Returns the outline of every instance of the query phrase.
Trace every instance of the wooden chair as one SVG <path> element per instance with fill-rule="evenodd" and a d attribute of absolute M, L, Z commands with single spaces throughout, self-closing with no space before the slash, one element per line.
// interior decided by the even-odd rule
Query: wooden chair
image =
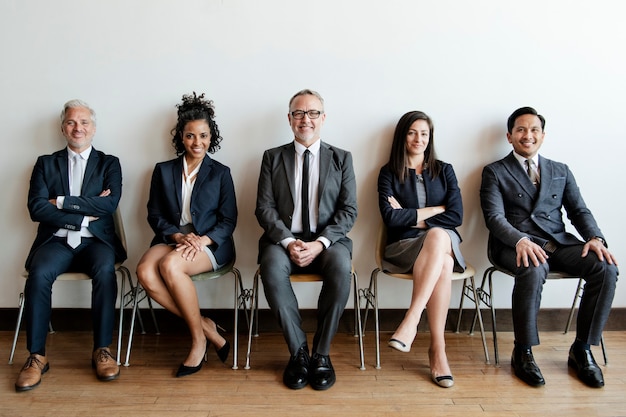
<path fill-rule="evenodd" d="M 363 323 L 364 329 L 367 322 L 369 308 L 374 309 L 374 314 L 376 341 L 376 369 L 380 369 L 380 340 L 379 319 L 378 296 L 378 277 L 381 272 L 389 277 L 413 281 L 413 274 L 393 274 L 388 272 L 383 269 L 382 264 L 387 237 L 387 232 L 385 224 L 381 221 L 378 232 L 378 237 L 376 243 L 375 256 L 377 267 L 372 271 L 370 283 L 368 288 L 361 289 L 360 294 L 360 298 L 364 300 L 366 305 Z M 452 275 L 452 280 L 463 280 L 463 284 L 456 328 L 456 334 L 459 330 L 462 316 L 462 310 L 464 297 L 474 302 L 475 312 L 475 318 L 478 318 L 486 363 L 489 364 L 490 362 L 482 318 L 480 311 L 480 302 L 474 280 L 475 270 L 471 265 L 467 264 L 466 270 L 462 273 L 454 272 Z M 473 326 L 469 333 L 473 334 Z"/>
<path fill-rule="evenodd" d="M 489 243 L 488 248 L 488 259 L 492 265 L 484 273 L 479 291 L 481 294 L 481 300 L 491 309 L 494 352 L 496 365 L 499 365 L 499 353 L 497 341 L 495 310 L 493 303 L 493 273 L 498 272 L 514 278 L 515 274 L 495 264 L 492 257 L 491 246 Z M 578 300 L 582 297 L 581 291 L 583 290 L 584 281 L 581 277 L 555 270 L 551 270 L 547 276 L 547 280 L 571 279 L 578 279 L 577 289 L 576 289 L 566 325 L 564 330 L 564 334 L 568 333 L 573 317 Z M 603 337 L 601 339 L 601 346 L 605 365 L 609 363 Z M 488 283 L 488 290 L 484 288 L 486 283 Z"/>
<path fill-rule="evenodd" d="M 252 299 L 253 309 L 250 316 L 251 318 L 249 325 L 248 343 L 245 369 L 250 369 L 250 363 L 252 336 L 258 337 L 258 296 L 259 290 L 260 268 L 255 272 L 252 291 Z M 354 300 L 355 324 L 355 337 L 358 337 L 359 342 L 360 360 L 360 370 L 365 370 L 360 309 L 358 298 L 358 277 L 353 267 L 351 272 L 352 276 Z M 291 282 L 323 282 L 323 277 L 318 274 L 292 274 L 290 277 Z"/>
<path fill-rule="evenodd" d="M 119 366 L 120 362 L 122 339 L 122 329 L 124 308 L 127 298 L 125 291 L 125 282 L 128 281 L 132 286 L 131 276 L 129 270 L 121 263 L 116 263 L 115 267 L 116 273 L 119 273 L 121 277 L 120 294 L 120 303 L 117 351 L 117 361 Z M 12 365 L 24 309 L 24 292 L 19 294 L 18 307 L 18 317 L 12 346 L 9 361 Z M 121 214 L 118 208 L 114 213 L 114 217 L 115 231 L 123 246 L 126 250 L 126 238 Z M 59 275 L 55 281 L 82 281 L 91 279 L 87 274 L 81 273 L 68 272 Z M 21 275 L 28 280 L 28 271 L 26 271 Z M 55 333 L 51 323 L 49 325 L 50 333 Z"/>
<path fill-rule="evenodd" d="M 238 332 L 239 310 L 242 307 L 250 327 L 250 317 L 252 313 L 251 290 L 244 289 L 240 271 L 234 267 L 235 261 L 234 256 L 232 261 L 218 270 L 206 272 L 190 276 L 193 282 L 202 282 L 212 280 L 226 275 L 230 273 L 234 274 L 234 329 L 233 352 L 233 364 L 232 369 L 238 369 Z M 138 282 L 135 287 L 131 289 L 133 301 L 133 311 L 129 338 L 124 366 L 130 366 L 129 361 L 132 345 L 135 318 L 138 312 L 138 305 L 141 300 L 147 298 L 150 302 L 150 298 Z M 250 306 L 246 307 L 249 301 Z"/>

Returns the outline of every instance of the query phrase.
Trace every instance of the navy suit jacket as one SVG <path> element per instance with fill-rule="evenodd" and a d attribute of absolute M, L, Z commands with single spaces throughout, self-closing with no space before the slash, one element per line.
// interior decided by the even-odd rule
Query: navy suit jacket
<path fill-rule="evenodd" d="M 214 242 L 210 247 L 218 263 L 224 264 L 230 261 L 234 255 L 234 245 L 232 237 L 238 216 L 234 186 L 229 168 L 206 155 L 198 173 L 191 196 L 190 207 L 192 218 L 192 223 L 198 235 L 206 235 Z M 180 221 L 182 210 L 182 197 L 183 155 L 172 160 L 156 164 L 153 172 L 148 203 L 148 221 L 155 234 L 151 246 L 161 243 L 175 243 L 168 237 L 180 231 Z"/>
<path fill-rule="evenodd" d="M 524 236 L 543 247 L 550 240 L 562 245 L 574 245 L 582 243 L 577 237 L 565 230 L 561 209 L 565 208 L 569 219 L 583 239 L 587 240 L 596 236 L 604 238 L 592 214 L 586 206 L 572 173 L 566 165 L 539 156 L 540 182 L 538 191 L 511 151 L 505 158 L 488 165 L 483 169 L 480 195 L 482 208 L 486 224 L 490 232 L 490 240 L 494 250 L 503 245 L 514 248 L 517 242 Z"/>
<path fill-rule="evenodd" d="M 378 179 L 379 207 L 383 220 L 387 228 L 387 245 L 400 240 L 415 237 L 419 234 L 420 230 L 410 226 L 415 226 L 417 222 L 417 195 L 415 177 L 415 170 L 411 169 L 403 184 L 391 171 L 388 164 L 381 168 Z M 456 228 L 461 225 L 463 217 L 463 210 L 461 194 L 452 165 L 442 162 L 442 171 L 438 177 L 432 178 L 428 169 L 422 172 L 426 194 L 426 206 L 446 205 L 445 212 L 432 217 L 425 221 L 428 227 L 439 227 L 452 230 L 461 238 Z M 387 199 L 392 195 L 401 205 L 403 209 L 393 209 Z"/>
<path fill-rule="evenodd" d="M 70 196 L 68 169 L 68 152 L 65 148 L 50 155 L 40 156 L 33 169 L 28 196 L 28 209 L 32 220 L 39 223 L 37 235 L 26 261 L 26 268 L 29 268 L 33 253 L 42 245 L 51 239 L 58 229 L 63 228 L 73 231 L 80 230 L 83 216 L 96 216 L 98 220 L 90 222 L 88 230 L 98 239 L 114 249 L 117 262 L 126 260 L 126 253 L 115 232 L 113 214 L 117 208 L 122 193 L 122 177 L 121 168 L 118 158 L 92 148 L 86 167 L 80 196 Z M 59 196 L 65 196 L 63 208 L 60 210 L 48 201 Z M 104 189 L 110 189 L 111 195 L 104 197 L 98 196 Z"/>
<path fill-rule="evenodd" d="M 352 241 L 346 236 L 353 226 L 357 216 L 356 184 L 351 153 L 322 142 L 320 148 L 319 206 L 316 236 L 325 236 L 332 244 L 340 243 L 352 250 Z M 288 237 L 294 237 L 291 231 L 291 225 L 295 198 L 295 144 L 291 142 L 282 146 L 265 151 L 263 158 L 259 180 L 255 215 L 264 232 L 259 242 L 260 250 L 267 245 L 274 245 Z"/>

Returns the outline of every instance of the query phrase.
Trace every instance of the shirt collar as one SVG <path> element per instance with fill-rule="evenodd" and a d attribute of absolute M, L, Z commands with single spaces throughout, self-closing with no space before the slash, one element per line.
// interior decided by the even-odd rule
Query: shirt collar
<path fill-rule="evenodd" d="M 93 146 L 89 146 L 87 149 L 80 153 L 77 153 L 72 150 L 68 147 L 67 148 L 68 153 L 68 157 L 71 161 L 75 155 L 80 155 L 80 157 L 84 160 L 88 160 L 91 152 L 93 148 L 91 147 Z"/>
<path fill-rule="evenodd" d="M 525 167 L 525 162 L 528 158 L 526 158 L 518 154 L 514 151 L 513 150 L 513 154 L 517 161 L 524 167 Z M 539 167 L 539 154 L 534 154 L 536 155 L 532 158 L 530 158 L 534 162 L 536 167 Z"/>
<path fill-rule="evenodd" d="M 307 148 L 315 157 L 318 153 L 321 145 L 321 140 L 319 139 L 313 143 L 308 148 L 303 145 L 297 141 L 294 140 L 294 144 L 296 153 L 301 156 Z"/>

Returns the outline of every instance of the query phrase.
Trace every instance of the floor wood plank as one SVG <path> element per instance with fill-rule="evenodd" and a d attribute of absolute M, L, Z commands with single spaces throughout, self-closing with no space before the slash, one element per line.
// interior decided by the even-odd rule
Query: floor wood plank
<path fill-rule="evenodd" d="M 602 366 L 606 382 L 603 389 L 586 388 L 567 367 L 567 354 L 573 335 L 556 332 L 541 332 L 542 344 L 533 350 L 548 384 L 543 388 L 530 388 L 513 376 L 509 363 L 513 334 L 505 332 L 498 333 L 502 365 L 485 364 L 479 335 L 447 333 L 448 354 L 456 385 L 450 389 L 439 388 L 430 381 L 427 355 L 428 333 L 419 333 L 410 353 L 406 354 L 390 350 L 384 343 L 391 334 L 382 334 L 381 370 L 375 369 L 375 346 L 372 332 L 365 336 L 366 371 L 360 371 L 357 339 L 347 333 L 338 334 L 332 346 L 331 356 L 337 373 L 337 384 L 327 392 L 317 392 L 308 387 L 298 391 L 289 390 L 282 385 L 282 373 L 288 354 L 282 335 L 275 333 L 262 334 L 253 341 L 252 369 L 244 371 L 245 345 L 239 346 L 240 368 L 235 370 L 219 362 L 214 352 L 210 352 L 209 361 L 198 374 L 179 379 L 173 377 L 174 371 L 187 352 L 189 343 L 188 336 L 176 334 L 136 335 L 129 367 L 122 367 L 119 380 L 104 383 L 96 380 L 90 365 L 91 332 L 59 332 L 49 336 L 47 348 L 51 369 L 44 377 L 41 386 L 30 392 L 18 393 L 14 391 L 15 379 L 26 356 L 23 332 L 20 336 L 14 365 L 7 364 L 13 332 L 0 332 L 0 416 L 182 416 L 189 417 L 242 416 L 455 416 L 516 417 L 557 416 L 626 416 L 626 331 L 608 331 L 604 334 L 609 356 L 609 366 Z M 601 362 L 601 349 L 593 348 L 596 359 Z"/>

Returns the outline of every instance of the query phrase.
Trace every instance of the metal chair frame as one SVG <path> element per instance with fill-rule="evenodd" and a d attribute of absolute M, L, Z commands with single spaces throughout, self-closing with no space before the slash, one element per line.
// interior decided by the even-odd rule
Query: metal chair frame
<path fill-rule="evenodd" d="M 365 300 L 365 315 L 363 321 L 363 330 L 367 322 L 369 309 L 374 309 L 375 332 L 376 336 L 376 369 L 380 369 L 380 339 L 379 318 L 378 295 L 378 275 L 381 273 L 390 277 L 413 281 L 413 274 L 394 274 L 383 270 L 382 264 L 387 236 L 386 225 L 381 222 L 379 227 L 376 245 L 375 255 L 377 266 L 372 272 L 369 287 L 360 290 L 360 299 Z M 474 281 L 475 270 L 471 265 L 467 264 L 466 270 L 462 273 L 454 272 L 452 275 L 452 281 L 463 280 L 463 284 L 456 328 L 455 333 L 459 333 L 460 326 L 462 315 L 464 298 L 467 298 L 473 302 L 475 307 L 474 322 L 478 317 L 486 364 L 490 363 L 483 322 L 480 310 L 480 298 Z M 473 324 L 468 334 L 473 334 Z"/>
<path fill-rule="evenodd" d="M 249 327 L 247 352 L 246 355 L 246 364 L 244 369 L 250 369 L 250 362 L 252 337 L 259 337 L 258 326 L 258 304 L 259 290 L 260 268 L 258 268 L 254 276 L 251 297 L 252 295 L 253 310 L 251 311 Z M 353 285 L 353 292 L 355 319 L 354 337 L 358 337 L 359 343 L 360 363 L 359 370 L 365 370 L 363 342 L 363 338 L 360 309 L 358 294 L 359 289 L 358 282 L 358 277 L 353 267 L 351 272 Z M 292 274 L 290 277 L 291 282 L 323 282 L 323 277 L 319 274 Z"/>
<path fill-rule="evenodd" d="M 128 281 L 132 287 L 130 271 L 121 263 L 115 263 L 115 271 L 121 275 L 120 294 L 120 305 L 117 347 L 117 363 L 120 364 L 121 353 L 124 307 L 127 303 L 127 294 L 125 294 L 125 282 Z M 13 364 L 13 361 L 22 320 L 24 307 L 24 290 L 19 294 L 18 305 L 18 317 L 14 336 L 9 359 L 9 364 Z M 119 208 L 114 213 L 114 217 L 115 231 L 123 246 L 126 250 L 126 238 L 121 214 Z M 85 273 L 67 272 L 59 275 L 55 281 L 82 281 L 92 279 Z M 52 335 L 55 332 L 50 322 L 49 325 L 49 330 Z M 28 280 L 28 271 L 26 271 L 21 275 Z M 142 321 L 141 325 L 143 329 Z"/>
<path fill-rule="evenodd" d="M 499 365 L 499 353 L 497 339 L 495 310 L 493 303 L 493 279 L 492 277 L 495 272 L 499 272 L 514 278 L 516 277 L 512 272 L 496 265 L 492 260 L 490 248 L 488 248 L 488 256 L 492 265 L 484 272 L 480 288 L 479 287 L 480 299 L 485 305 L 490 308 L 492 319 L 492 326 L 495 360 L 496 366 Z M 569 274 L 559 271 L 550 271 L 546 280 L 567 279 L 578 279 L 577 289 L 576 289 L 566 325 L 563 333 L 567 334 L 571 324 L 578 301 L 582 296 L 582 292 L 584 283 L 584 279 L 576 275 Z M 601 339 L 601 346 L 605 365 L 609 364 L 603 336 Z M 488 283 L 488 291 L 484 288 L 486 283 Z"/>
<path fill-rule="evenodd" d="M 240 271 L 234 267 L 235 258 L 231 262 L 219 269 L 214 271 L 210 271 L 190 276 L 193 282 L 201 282 L 216 279 L 230 273 L 234 274 L 234 329 L 233 352 L 233 364 L 232 369 L 238 370 L 238 332 L 239 310 L 243 308 L 249 328 L 252 311 L 252 301 L 251 290 L 244 288 Z M 133 312 L 131 322 L 130 333 L 124 366 L 130 366 L 129 361 L 133 339 L 135 318 L 138 312 L 138 303 L 147 297 L 149 303 L 150 298 L 138 282 L 129 292 L 133 301 Z M 157 334 L 159 334 L 158 327 Z"/>

